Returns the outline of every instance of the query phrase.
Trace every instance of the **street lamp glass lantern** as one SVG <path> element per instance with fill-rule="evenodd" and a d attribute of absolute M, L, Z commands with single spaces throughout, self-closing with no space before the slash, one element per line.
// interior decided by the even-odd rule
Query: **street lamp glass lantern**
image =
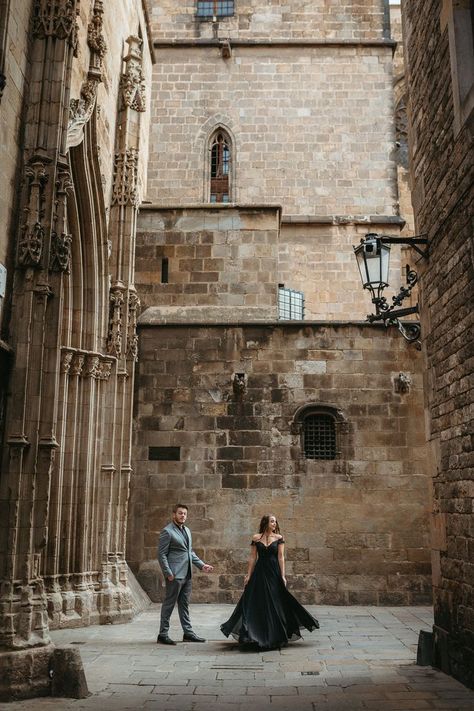
<path fill-rule="evenodd" d="M 370 290 L 373 299 L 379 299 L 384 288 L 388 286 L 389 265 L 390 255 L 390 246 L 383 243 L 377 234 L 369 233 L 364 238 L 359 246 L 354 248 L 355 253 L 363 287 Z"/>

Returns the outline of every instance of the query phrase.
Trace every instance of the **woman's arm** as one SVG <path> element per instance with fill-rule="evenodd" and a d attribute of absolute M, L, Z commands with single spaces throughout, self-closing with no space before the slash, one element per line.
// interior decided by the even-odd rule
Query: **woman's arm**
<path fill-rule="evenodd" d="M 244 586 L 247 584 L 252 574 L 257 558 L 257 550 L 255 545 L 251 545 L 251 549 L 248 564 L 248 570 L 247 574 L 244 579 Z"/>
<path fill-rule="evenodd" d="M 279 543 L 278 546 L 278 559 L 282 578 L 285 585 L 287 584 L 287 583 L 285 575 L 285 566 L 284 547 L 284 543 Z"/>

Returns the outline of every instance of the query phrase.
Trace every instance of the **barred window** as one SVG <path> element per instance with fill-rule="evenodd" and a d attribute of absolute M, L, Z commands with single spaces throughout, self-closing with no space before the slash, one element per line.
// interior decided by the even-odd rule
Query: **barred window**
<path fill-rule="evenodd" d="M 210 198 L 210 203 L 226 203 L 230 202 L 230 182 L 229 178 L 231 157 L 230 142 L 229 138 L 224 131 L 217 131 L 211 142 Z"/>
<path fill-rule="evenodd" d="M 335 419 L 331 415 L 325 414 L 310 414 L 305 417 L 303 425 L 303 434 L 304 454 L 306 459 L 325 460 L 332 460 L 336 458 L 336 434 Z"/>
<path fill-rule="evenodd" d="M 197 0 L 197 17 L 202 18 L 211 18 L 215 16 L 218 18 L 234 16 L 234 0 Z"/>
<path fill-rule="evenodd" d="M 280 285 L 278 292 L 278 316 L 279 320 L 304 320 L 304 293 L 302 292 L 286 288 Z"/>

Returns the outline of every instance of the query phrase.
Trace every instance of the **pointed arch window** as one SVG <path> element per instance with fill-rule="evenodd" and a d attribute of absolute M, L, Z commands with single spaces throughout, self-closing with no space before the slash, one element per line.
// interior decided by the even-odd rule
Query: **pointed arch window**
<path fill-rule="evenodd" d="M 231 156 L 231 145 L 229 137 L 223 130 L 218 130 L 211 139 L 210 156 L 210 203 L 226 203 L 230 202 L 230 178 Z"/>

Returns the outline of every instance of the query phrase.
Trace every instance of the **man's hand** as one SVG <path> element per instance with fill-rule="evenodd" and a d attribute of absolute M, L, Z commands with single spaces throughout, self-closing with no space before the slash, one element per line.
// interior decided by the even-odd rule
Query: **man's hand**
<path fill-rule="evenodd" d="M 209 573 L 213 571 L 213 566 L 208 564 L 204 564 L 202 568 L 202 571 L 206 573 Z"/>
<path fill-rule="evenodd" d="M 168 577 L 167 575 L 167 579 L 170 583 L 171 582 L 175 579 L 175 576 L 173 575 L 169 575 Z"/>

